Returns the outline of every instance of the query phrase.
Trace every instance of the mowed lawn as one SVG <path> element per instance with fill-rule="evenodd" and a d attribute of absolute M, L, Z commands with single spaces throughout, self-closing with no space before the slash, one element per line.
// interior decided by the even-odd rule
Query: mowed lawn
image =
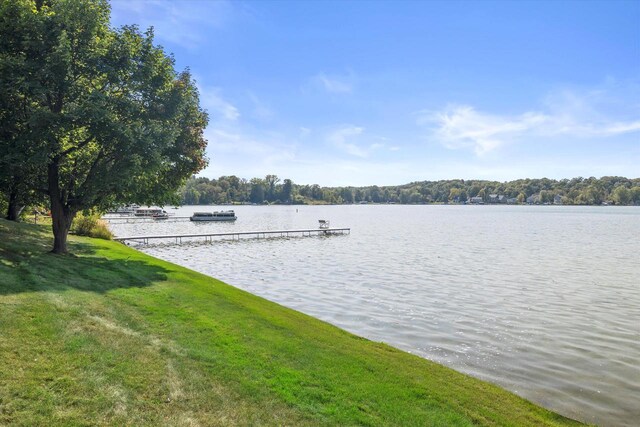
<path fill-rule="evenodd" d="M 47 227 L 0 221 L 0 425 L 187 425 L 372 425 L 508 425 L 519 426 L 563 425 L 578 424 L 526 401 L 507 391 L 383 344 L 368 341 L 313 318 L 252 295 L 204 275 L 145 255 L 116 242 L 72 237 L 69 256 L 48 253 L 53 239 Z"/>

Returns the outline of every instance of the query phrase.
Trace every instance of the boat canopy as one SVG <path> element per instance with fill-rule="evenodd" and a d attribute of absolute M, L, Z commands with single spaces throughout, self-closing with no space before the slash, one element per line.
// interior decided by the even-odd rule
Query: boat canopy
<path fill-rule="evenodd" d="M 234 217 L 235 215 L 234 210 L 229 210 L 231 211 L 208 212 L 194 212 L 193 216 L 196 217 Z"/>

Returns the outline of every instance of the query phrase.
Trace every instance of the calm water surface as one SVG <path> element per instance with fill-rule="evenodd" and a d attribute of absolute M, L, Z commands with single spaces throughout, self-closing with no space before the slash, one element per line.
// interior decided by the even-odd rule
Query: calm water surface
<path fill-rule="evenodd" d="M 111 225 L 117 235 L 169 234 L 304 228 L 316 228 L 318 219 L 331 219 L 331 226 L 353 228 L 349 236 L 262 239 L 208 243 L 192 242 L 177 246 L 168 242 L 139 247 L 146 253 L 189 267 L 276 302 L 304 312 L 371 339 L 384 342 L 502 386 L 566 416 L 606 426 L 632 426 L 640 419 L 640 208 L 609 207 L 438 206 L 360 205 L 352 206 L 236 206 L 237 223 L 161 222 Z M 184 207 L 170 212 L 182 215 L 206 208 Z"/>

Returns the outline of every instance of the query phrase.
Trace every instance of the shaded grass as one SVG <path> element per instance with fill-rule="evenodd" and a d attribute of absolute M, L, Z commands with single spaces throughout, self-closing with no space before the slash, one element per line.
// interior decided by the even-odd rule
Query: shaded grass
<path fill-rule="evenodd" d="M 383 344 L 368 341 L 310 317 L 252 295 L 195 272 L 140 253 L 118 243 L 71 236 L 71 255 L 50 255 L 51 236 L 47 228 L 1 221 L 0 226 L 0 389 L 0 424 L 18 425 L 373 425 L 565 425 L 575 423 L 494 386 Z"/>

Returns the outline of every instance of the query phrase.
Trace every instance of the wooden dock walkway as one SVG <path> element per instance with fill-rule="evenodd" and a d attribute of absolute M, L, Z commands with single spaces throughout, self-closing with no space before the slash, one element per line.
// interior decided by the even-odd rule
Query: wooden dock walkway
<path fill-rule="evenodd" d="M 130 236 L 120 237 L 116 237 L 112 240 L 123 242 L 130 241 L 148 244 L 150 240 L 161 240 L 159 239 L 171 240 L 175 239 L 175 243 L 182 243 L 182 239 L 190 239 L 204 238 L 205 242 L 209 241 L 230 239 L 233 240 L 240 240 L 240 238 L 256 238 L 279 237 L 302 236 L 316 236 L 340 234 L 350 234 L 350 228 L 317 228 L 315 229 L 283 230 L 257 231 L 244 231 L 221 233 L 191 234 L 169 235 Z"/>
<path fill-rule="evenodd" d="M 153 217 L 147 216 L 111 216 L 102 216 L 101 219 L 110 223 L 127 223 L 141 221 L 151 221 L 164 222 L 171 221 L 169 222 L 178 221 L 184 221 L 189 220 L 190 216 L 170 216 L 167 218 L 157 219 Z"/>

